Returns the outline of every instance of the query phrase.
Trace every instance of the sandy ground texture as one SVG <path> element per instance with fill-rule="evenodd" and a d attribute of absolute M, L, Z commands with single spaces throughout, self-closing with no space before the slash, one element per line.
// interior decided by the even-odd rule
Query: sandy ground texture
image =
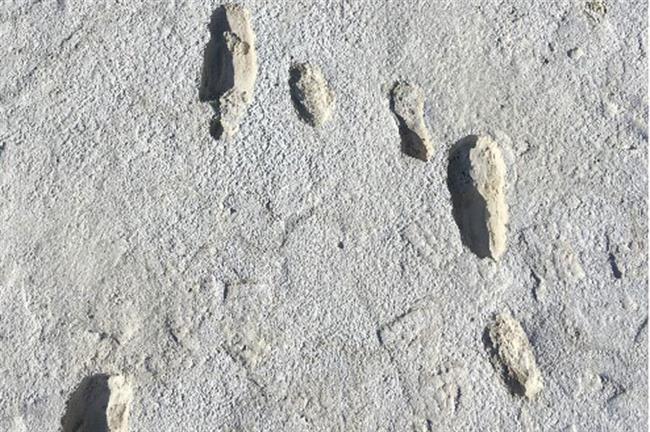
<path fill-rule="evenodd" d="M 242 1 L 249 13 L 218 22 L 218 1 L 13 0 L 0 4 L 0 431 L 526 431 L 642 431 L 647 423 L 647 177 L 648 131 L 646 1 L 601 0 Z"/>

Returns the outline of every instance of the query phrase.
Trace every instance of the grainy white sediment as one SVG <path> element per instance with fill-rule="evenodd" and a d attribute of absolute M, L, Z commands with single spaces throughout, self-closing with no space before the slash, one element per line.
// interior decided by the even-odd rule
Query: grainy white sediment
<path fill-rule="evenodd" d="M 600 1 L 606 8 L 587 6 L 585 1 L 383 1 L 245 1 L 254 31 L 258 70 L 254 94 L 231 140 L 210 137 L 211 106 L 199 100 L 203 54 L 216 1 L 47 1 L 3 1 L 0 15 L 0 431 L 59 431 L 68 398 L 82 379 L 97 373 L 130 376 L 133 393 L 129 416 L 129 431 L 263 430 L 267 431 L 492 430 L 645 430 L 647 419 L 647 74 L 646 1 Z M 462 243 L 446 181 L 450 148 L 469 135 L 493 137 L 507 166 L 508 243 L 499 261 L 480 259 Z M 497 312 L 508 310 L 524 324 L 545 386 L 532 401 L 512 395 L 492 366 L 482 337 Z M 335 113 L 323 129 L 307 128 L 295 114 L 289 90 L 289 66 L 302 60 L 317 63 L 337 94 Z M 387 95 L 397 81 L 417 82 L 425 99 L 423 114 L 435 148 L 428 163 L 403 154 Z M 385 346 L 377 332 L 387 330 Z"/>

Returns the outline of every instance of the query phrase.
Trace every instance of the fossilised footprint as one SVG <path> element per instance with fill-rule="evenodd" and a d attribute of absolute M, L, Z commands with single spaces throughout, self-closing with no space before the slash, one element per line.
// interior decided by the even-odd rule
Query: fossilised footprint
<path fill-rule="evenodd" d="M 424 161 L 428 161 L 432 154 L 433 148 L 429 132 L 426 127 L 423 116 L 424 106 L 424 96 L 420 88 L 406 83 L 396 83 L 391 92 L 391 100 L 390 105 L 391 109 L 396 116 L 399 122 L 399 131 L 402 143 L 402 151 L 406 154 Z"/>
<path fill-rule="evenodd" d="M 522 394 L 531 399 L 543 389 L 542 376 L 537 366 L 535 357 L 527 337 L 519 322 L 507 313 L 498 314 L 495 321 L 488 329 L 489 342 L 487 341 L 494 354 L 504 367 L 506 381 L 516 393 Z"/>
<path fill-rule="evenodd" d="M 480 258 L 491 257 L 497 261 L 506 250 L 506 226 L 508 222 L 508 212 L 505 194 L 505 164 L 497 144 L 488 137 L 469 136 L 457 143 L 452 150 L 449 159 L 447 184 L 452 198 L 454 218 L 460 230 L 462 242 Z"/>
<path fill-rule="evenodd" d="M 300 117 L 307 123 L 314 127 L 318 127 L 329 120 L 335 100 L 335 96 L 329 86 L 319 66 L 307 63 L 291 65 L 289 82 L 292 101 Z"/>
<path fill-rule="evenodd" d="M 236 3 L 218 7 L 213 14 L 209 28 L 211 34 L 211 38 L 205 49 L 202 77 L 199 99 L 204 102 L 210 102 L 215 112 L 215 117 L 211 126 L 211 134 L 218 139 L 224 133 L 231 138 L 238 130 L 241 119 L 252 100 L 257 72 L 257 61 L 255 49 L 255 36 L 251 28 L 249 11 Z"/>
<path fill-rule="evenodd" d="M 102 374 L 97 374 L 84 379 L 67 401 L 66 412 L 61 421 L 63 432 L 127 432 L 129 411 L 132 398 L 132 391 L 131 384 L 122 376 L 110 376 Z"/>

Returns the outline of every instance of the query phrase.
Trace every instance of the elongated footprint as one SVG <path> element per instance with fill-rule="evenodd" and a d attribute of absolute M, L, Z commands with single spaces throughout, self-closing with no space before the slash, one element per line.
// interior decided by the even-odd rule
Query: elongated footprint
<path fill-rule="evenodd" d="M 469 136 L 458 142 L 452 150 L 449 159 L 447 183 L 452 199 L 454 218 L 460 230 L 463 243 L 480 258 L 490 257 L 497 261 L 506 250 L 507 239 L 508 208 L 506 203 L 505 184 L 506 167 L 500 149 L 490 137 Z"/>
<path fill-rule="evenodd" d="M 255 48 L 255 36 L 251 26 L 250 12 L 242 6 L 235 4 L 230 4 L 218 7 L 213 14 L 210 26 L 211 39 L 205 48 L 201 87 L 199 93 L 199 100 L 212 104 L 215 114 L 211 126 L 211 135 L 218 139 L 224 134 L 228 137 L 234 136 L 239 129 L 239 125 L 253 97 L 258 65 Z"/>
<path fill-rule="evenodd" d="M 111 376 L 104 374 L 97 374 L 85 378 L 70 396 L 66 407 L 66 411 L 61 421 L 63 432 L 127 432 L 130 406 L 132 399 L 132 388 L 130 382 L 124 377 L 120 375 Z"/>

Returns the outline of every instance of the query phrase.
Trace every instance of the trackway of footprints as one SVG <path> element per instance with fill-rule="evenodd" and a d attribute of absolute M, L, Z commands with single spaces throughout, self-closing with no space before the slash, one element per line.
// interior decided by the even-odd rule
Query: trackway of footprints
<path fill-rule="evenodd" d="M 447 177 L 447 183 L 452 199 L 454 220 L 458 226 L 463 244 L 480 258 L 490 258 L 497 262 L 506 250 L 506 228 L 508 221 L 508 209 L 506 201 L 506 167 L 498 144 L 486 136 L 469 136 L 457 143 L 450 152 Z M 199 99 L 211 105 L 214 111 L 210 132 L 214 138 L 231 137 L 237 133 L 241 121 L 253 97 L 258 66 L 255 48 L 255 36 L 251 24 L 250 11 L 236 3 L 218 7 L 213 14 L 209 27 L 211 38 L 205 49 L 203 69 Z M 104 431 L 113 432 L 126 432 L 132 395 L 132 385 L 128 379 L 119 375 L 111 376 L 98 374 L 85 378 L 70 396 L 61 423 L 64 432 Z M 491 354 L 493 363 L 513 393 L 531 399 L 543 389 L 543 383 L 531 345 L 520 323 L 508 313 L 500 313 L 486 330 L 484 340 Z M 390 108 L 397 120 L 403 153 L 426 162 L 430 159 L 434 151 L 434 145 L 424 120 L 424 94 L 420 88 L 407 82 L 397 82 L 390 91 Z M 299 118 L 314 128 L 320 127 L 330 119 L 336 98 L 319 66 L 308 63 L 290 65 L 289 74 L 290 96 Z M 379 341 L 386 346 L 386 329 Z"/>
<path fill-rule="evenodd" d="M 452 149 L 449 160 L 448 185 L 452 198 L 454 218 L 459 228 L 463 242 L 477 257 L 498 260 L 506 251 L 506 228 L 508 221 L 508 210 L 505 191 L 506 167 L 499 146 L 488 136 L 470 136 L 461 141 Z M 237 130 L 239 122 L 252 98 L 257 70 L 254 33 L 251 26 L 250 12 L 241 5 L 229 4 L 218 8 L 213 15 L 210 27 L 211 41 L 206 47 L 201 98 L 213 106 L 215 113 L 212 130 L 218 132 L 212 136 L 219 138 L 222 132 L 231 137 Z M 507 314 L 500 314 L 488 332 L 495 357 L 501 363 L 507 382 L 514 385 L 513 390 L 523 389 L 520 393 L 531 398 L 542 389 L 542 381 L 530 344 L 520 324 Z M 432 157 L 434 146 L 424 120 L 424 94 L 420 88 L 407 82 L 397 82 L 390 91 L 390 108 L 398 121 L 402 152 L 408 155 L 426 162 Z M 290 65 L 289 74 L 290 95 L 299 118 L 313 127 L 319 127 L 329 120 L 335 103 L 335 96 L 319 66 L 308 63 Z"/>
<path fill-rule="evenodd" d="M 505 166 L 499 146 L 487 136 L 465 138 L 452 150 L 449 162 L 448 185 L 452 197 L 455 219 L 461 232 L 462 242 L 481 258 L 488 257 L 497 260 L 505 253 L 508 211 L 505 199 Z M 238 130 L 240 121 L 253 97 L 257 68 L 254 33 L 251 26 L 250 12 L 239 4 L 229 4 L 218 8 L 213 15 L 210 25 L 211 39 L 206 48 L 199 99 L 210 103 L 215 113 L 211 129 L 214 137 L 232 137 Z M 397 82 L 390 92 L 390 108 L 398 121 L 402 150 L 405 154 L 427 162 L 433 154 L 434 146 L 424 120 L 424 95 L 420 87 L 404 82 Z M 308 63 L 290 65 L 289 74 L 290 96 L 299 117 L 313 127 L 319 127 L 329 120 L 335 104 L 335 96 L 319 66 Z"/>
<path fill-rule="evenodd" d="M 449 162 L 448 185 L 452 197 L 454 217 L 460 230 L 463 243 L 480 258 L 490 257 L 496 261 L 504 254 L 506 246 L 506 227 L 508 220 L 508 211 L 505 199 L 505 166 L 499 146 L 487 136 L 466 138 L 452 150 Z M 214 110 L 211 131 L 214 138 L 231 137 L 238 131 L 240 122 L 253 97 L 258 66 L 255 48 L 255 36 L 251 24 L 250 11 L 236 3 L 218 7 L 213 14 L 209 27 L 211 38 L 205 50 L 202 78 L 199 97 L 202 101 L 210 103 Z M 420 88 L 407 82 L 397 82 L 390 92 L 390 107 L 398 122 L 402 151 L 408 155 L 426 162 L 432 157 L 434 146 L 424 120 L 424 94 Z M 289 69 L 290 96 L 299 117 L 313 127 L 320 127 L 330 119 L 335 103 L 335 96 L 319 66 L 308 63 L 292 64 Z"/>

